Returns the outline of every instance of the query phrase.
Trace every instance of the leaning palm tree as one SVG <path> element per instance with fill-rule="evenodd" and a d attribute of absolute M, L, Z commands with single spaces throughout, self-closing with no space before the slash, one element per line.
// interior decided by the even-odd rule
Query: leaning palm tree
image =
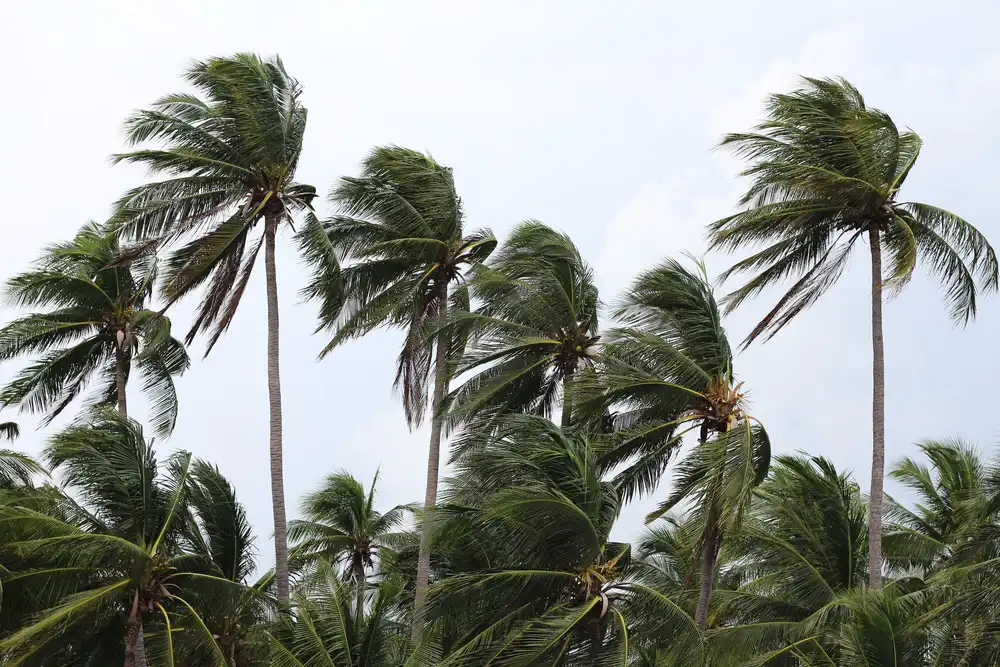
<path fill-rule="evenodd" d="M 302 502 L 304 519 L 290 521 L 289 536 L 294 546 L 293 551 L 294 559 L 303 566 L 315 568 L 319 563 L 340 564 L 344 578 L 354 582 L 358 589 L 358 605 L 363 602 L 369 571 L 374 569 L 379 552 L 391 544 L 395 535 L 391 531 L 401 523 L 408 507 L 396 506 L 383 514 L 374 508 L 375 492 L 378 474 L 367 493 L 360 482 L 345 471 L 329 475 L 320 489 L 307 495 Z"/>
<path fill-rule="evenodd" d="M 751 162 L 743 173 L 752 183 L 741 201 L 746 209 L 710 225 L 711 247 L 730 250 L 761 245 L 767 246 L 725 271 L 723 279 L 742 273 L 754 273 L 752 278 L 725 298 L 728 311 L 765 289 L 794 276 L 795 282 L 744 341 L 746 345 L 759 337 L 770 338 L 823 295 L 841 276 L 855 247 L 867 239 L 872 264 L 871 304 L 873 352 L 873 446 L 870 515 L 869 581 L 874 588 L 881 586 L 884 455 L 884 359 L 882 323 L 883 292 L 887 289 L 897 292 L 905 286 L 920 262 L 942 283 L 954 322 L 965 325 L 976 313 L 977 293 L 997 290 L 999 265 L 990 244 L 972 225 L 949 211 L 925 204 L 901 201 L 900 191 L 922 148 L 919 136 L 909 131 L 900 133 L 888 114 L 867 107 L 859 91 L 844 79 L 806 79 L 802 89 L 769 97 L 766 119 L 750 133 L 730 134 L 721 142 Z"/>
<path fill-rule="evenodd" d="M 527 221 L 518 225 L 487 265 L 477 267 L 469 284 L 471 298 L 481 304 L 475 311 L 454 314 L 449 325 L 470 338 L 470 350 L 456 372 L 474 374 L 446 399 L 450 422 L 467 424 L 469 430 L 483 430 L 497 414 L 525 412 L 549 416 L 560 392 L 562 396 L 561 424 L 568 426 L 572 419 L 571 379 L 581 368 L 592 367 L 597 354 L 598 294 L 592 271 L 568 236 L 537 221 Z"/>
<path fill-rule="evenodd" d="M 703 265 L 693 272 L 675 260 L 669 260 L 637 277 L 613 313 L 621 325 L 608 333 L 595 383 L 588 387 L 590 410 L 602 412 L 615 407 L 616 446 L 601 460 L 609 468 L 626 464 L 616 479 L 626 498 L 653 490 L 685 435 L 696 431 L 699 444 L 681 466 L 674 492 L 647 518 L 650 522 L 683 502 L 694 501 L 701 530 L 694 562 L 701 565 L 701 591 L 696 618 L 701 629 L 705 627 L 717 556 L 726 532 L 735 529 L 752 496 L 753 488 L 762 481 L 768 469 L 771 451 L 765 430 L 747 411 L 742 383 L 736 381 L 730 345 Z"/>
<path fill-rule="evenodd" d="M 360 337 L 381 326 L 405 329 L 405 340 L 397 362 L 396 385 L 401 391 L 406 417 L 411 427 L 421 422 L 427 409 L 427 384 L 433 370 L 432 417 L 424 508 L 429 511 L 436 504 L 443 416 L 440 408 L 447 391 L 450 360 L 456 359 L 464 347 L 460 337 L 442 334 L 450 311 L 469 311 L 469 296 L 462 277 L 466 268 L 485 260 L 496 246 L 496 240 L 487 229 L 466 233 L 464 210 L 456 190 L 452 171 L 426 154 L 395 146 L 377 147 L 363 163 L 361 177 L 343 177 L 330 196 L 344 214 L 333 218 L 327 226 L 329 240 L 352 264 L 342 272 L 346 301 L 340 313 L 328 312 L 321 316 L 320 326 L 336 331 L 323 355 L 347 340 Z M 424 529 L 416 585 L 416 607 L 423 603 L 430 569 L 428 531 Z M 420 635 L 420 624 L 414 624 L 414 638 Z"/>
<path fill-rule="evenodd" d="M 163 281 L 166 298 L 171 302 L 207 284 L 187 341 L 207 331 L 209 352 L 232 321 L 246 289 L 260 249 L 264 247 L 267 302 L 267 360 L 270 421 L 270 458 L 278 599 L 287 601 L 288 583 L 283 471 L 281 392 L 279 373 L 279 321 L 275 253 L 276 236 L 281 228 L 291 227 L 296 214 L 305 214 L 296 237 L 302 258 L 310 265 L 314 275 L 306 296 L 320 300 L 322 313 L 338 309 L 340 293 L 336 257 L 310 207 L 316 189 L 294 181 L 306 124 L 306 110 L 300 101 L 301 89 L 278 58 L 264 60 L 253 54 L 238 54 L 228 58 L 215 58 L 193 64 L 185 76 L 202 96 L 185 93 L 169 95 L 155 102 L 150 109 L 136 112 L 125 124 L 129 144 L 149 143 L 153 146 L 114 156 L 114 161 L 143 164 L 167 179 L 135 187 L 118 200 L 112 222 L 122 237 L 139 242 L 129 251 L 135 256 L 164 244 L 186 241 L 170 255 Z"/>
<path fill-rule="evenodd" d="M 58 600 L 0 642 L 0 653 L 5 665 L 82 664 L 144 664 L 143 643 L 155 653 L 173 657 L 176 645 L 183 643 L 187 653 L 213 656 L 213 664 L 224 664 L 224 656 L 192 600 L 207 601 L 206 590 L 238 590 L 240 585 L 206 569 L 207 559 L 186 549 L 192 539 L 187 501 L 191 454 L 177 452 L 161 467 L 138 424 L 104 408 L 93 414 L 89 424 L 75 425 L 53 436 L 44 454 L 49 466 L 61 475 L 67 493 L 46 513 L 18 503 L 0 505 L 0 530 L 16 529 L 17 539 L 5 546 L 16 557 L 20 567 L 2 574 L 3 591 L 14 600 L 30 598 L 34 590 Z"/>
<path fill-rule="evenodd" d="M 46 413 L 43 422 L 47 424 L 76 399 L 88 385 L 96 384 L 87 403 L 115 403 L 122 414 L 127 412 L 126 389 L 134 365 L 141 378 L 142 388 L 150 400 L 151 422 L 158 433 L 170 433 L 176 421 L 178 400 L 173 378 L 188 369 L 189 359 L 183 345 L 170 335 L 170 319 L 150 307 L 156 272 L 156 256 L 149 255 L 128 263 L 114 263 L 121 253 L 117 239 L 106 230 L 93 223 L 84 226 L 71 241 L 49 246 L 31 269 L 7 281 L 7 300 L 18 306 L 41 310 L 17 319 L 0 329 L 0 360 L 29 356 L 36 358 L 0 391 L 0 405 L 18 405 L 24 410 Z M 4 432 L 14 433 L 8 425 Z"/>
<path fill-rule="evenodd" d="M 622 504 L 617 487 L 602 471 L 599 458 L 603 445 L 578 432 L 567 431 L 535 414 L 502 416 L 501 436 L 483 432 L 481 443 L 457 462 L 457 475 L 448 482 L 445 500 L 436 510 L 435 523 L 440 534 L 453 534 L 451 548 L 477 550 L 485 554 L 483 568 L 453 573 L 430 587 L 428 617 L 442 634 L 452 636 L 452 649 L 439 665 L 566 665 L 629 664 L 632 638 L 639 636 L 673 651 L 682 664 L 698 664 L 702 641 L 692 619 L 671 599 L 643 583 L 632 568 L 630 545 L 609 539 Z"/>

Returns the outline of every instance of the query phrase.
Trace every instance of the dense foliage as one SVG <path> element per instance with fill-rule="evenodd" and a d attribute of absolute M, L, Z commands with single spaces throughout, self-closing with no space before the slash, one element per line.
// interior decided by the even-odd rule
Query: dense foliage
<path fill-rule="evenodd" d="M 997 288 L 994 250 L 969 223 L 943 209 L 897 200 L 921 146 L 843 80 L 804 80 L 802 89 L 770 98 L 764 123 L 723 141 L 749 160 L 750 188 L 737 214 L 709 225 L 713 246 L 729 249 L 768 243 L 727 272 L 756 274 L 720 302 L 700 260 L 668 258 L 646 269 L 604 309 L 593 271 L 569 236 L 533 219 L 516 225 L 502 244 L 487 230 L 469 231 L 452 170 L 426 154 L 395 146 L 377 147 L 363 162 L 361 176 L 337 179 L 329 201 L 338 210 L 325 221 L 314 208 L 315 189 L 293 180 L 307 122 L 299 85 L 278 60 L 240 54 L 193 64 L 187 77 L 199 94 L 171 94 L 128 119 L 128 140 L 145 146 L 115 159 L 143 163 L 165 178 L 127 191 L 106 224 L 88 223 L 72 241 L 49 246 L 35 266 L 7 281 L 7 298 L 29 312 L 0 329 L 0 359 L 32 359 L 0 394 L 0 404 L 45 413 L 45 424 L 76 403 L 77 421 L 50 434 L 39 458 L 0 449 L 0 663 L 13 666 L 326 667 L 827 666 L 908 667 L 1000 665 L 1000 464 L 960 441 L 926 442 L 888 472 L 917 502 L 882 497 L 882 291 L 902 287 L 921 263 L 942 280 L 953 316 L 964 323 L 975 314 L 977 293 Z M 294 489 L 300 508 L 285 530 L 274 247 L 277 230 L 290 226 L 311 273 L 304 295 L 319 304 L 318 331 L 332 332 L 326 351 L 385 326 L 405 331 L 395 377 L 408 422 L 432 421 L 424 504 L 380 507 L 376 479 L 365 485 L 346 471 L 330 472 L 315 489 Z M 745 342 L 773 335 L 818 299 L 843 271 L 852 248 L 867 237 L 872 255 L 873 388 L 873 495 L 866 496 L 852 476 L 818 454 L 774 455 L 762 415 L 751 414 L 723 314 L 775 282 L 797 280 Z M 152 400 L 150 426 L 166 435 L 183 415 L 172 380 L 190 365 L 184 346 L 171 336 L 167 309 L 191 291 L 203 293 L 187 343 L 207 332 L 209 350 L 231 324 L 262 246 L 267 270 L 270 447 L 276 547 L 274 571 L 260 572 L 254 535 L 236 491 L 218 468 L 182 449 L 160 452 L 125 406 L 133 364 Z M 621 535 L 615 527 L 623 507 L 648 494 L 660 500 L 643 535 Z M 451 476 L 438 483 L 444 437 L 450 436 Z M 17 438 L 17 424 L 3 422 L 0 436 Z"/>

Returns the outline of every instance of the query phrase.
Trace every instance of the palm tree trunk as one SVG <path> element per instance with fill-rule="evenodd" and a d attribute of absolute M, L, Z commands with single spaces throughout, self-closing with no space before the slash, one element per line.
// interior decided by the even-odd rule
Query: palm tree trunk
<path fill-rule="evenodd" d="M 709 605 L 714 585 L 715 568 L 718 551 L 716 547 L 716 533 L 714 523 L 714 519 L 710 519 L 712 522 L 709 527 L 702 553 L 699 600 L 696 610 L 695 621 L 698 628 L 702 631 L 706 630 Z"/>
<path fill-rule="evenodd" d="M 144 634 L 141 619 L 136 619 L 134 625 L 130 619 L 127 639 L 126 660 L 126 667 L 146 667 L 147 663 L 144 642 Z M 128 342 L 127 338 L 116 346 L 116 384 L 118 400 L 117 408 L 120 415 L 127 418 L 127 407 L 125 373 L 126 363 L 124 357 L 124 346 Z"/>
<path fill-rule="evenodd" d="M 115 369 L 117 393 L 117 404 L 118 412 L 123 416 L 127 416 L 126 386 L 125 377 L 125 370 L 124 347 L 127 341 L 123 340 L 120 344 L 116 340 L 116 365 Z"/>
<path fill-rule="evenodd" d="M 359 628 L 363 618 L 366 587 L 366 580 L 365 567 L 363 562 L 359 562 L 356 567 L 355 572 L 355 576 L 357 580 L 356 623 Z"/>
<path fill-rule="evenodd" d="M 868 528 L 869 548 L 869 562 L 868 573 L 870 588 L 881 589 L 882 580 L 882 534 L 885 427 L 885 380 L 882 311 L 882 263 L 879 230 L 873 227 L 869 229 L 869 235 L 872 264 L 872 309 L 873 383 L 873 436 L 872 465 Z"/>
<path fill-rule="evenodd" d="M 125 667 L 146 667 L 147 663 L 146 659 L 141 618 L 139 611 L 139 595 L 137 590 L 134 594 L 130 613 L 126 624 L 127 628 L 125 648 Z"/>
<path fill-rule="evenodd" d="M 440 451 L 443 415 L 439 414 L 442 402 L 447 391 L 448 379 L 447 375 L 448 345 L 446 337 L 442 335 L 437 340 L 435 359 L 435 374 L 432 401 L 432 420 L 429 449 L 424 506 L 425 513 L 436 505 L 440 458 Z M 426 518 L 421 523 L 421 536 L 415 590 L 414 616 L 411 634 L 411 642 L 415 647 L 419 642 L 423 632 L 422 612 L 429 580 L 430 556 L 430 536 L 432 525 Z M 441 327 L 447 323 L 448 303 L 448 283 L 442 281 L 438 287 L 439 312 L 438 316 Z"/>
<path fill-rule="evenodd" d="M 279 363 L 279 320 L 275 257 L 275 241 L 278 218 L 274 213 L 267 213 L 265 221 L 265 261 L 267 308 L 267 364 L 270 423 L 269 443 L 272 503 L 274 525 L 276 593 L 279 604 L 286 607 L 289 597 L 289 581 L 286 532 L 286 519 L 283 474 L 282 411 Z"/>
<path fill-rule="evenodd" d="M 134 619 L 130 618 L 127 625 L 125 656 L 124 667 L 138 667 L 137 654 L 137 646 L 139 639 L 140 631 L 138 622 Z"/>
<path fill-rule="evenodd" d="M 571 392 L 571 384 L 572 372 L 567 372 L 563 380 L 563 402 L 561 418 L 561 428 L 569 427 L 572 423 L 572 414 L 573 410 Z"/>

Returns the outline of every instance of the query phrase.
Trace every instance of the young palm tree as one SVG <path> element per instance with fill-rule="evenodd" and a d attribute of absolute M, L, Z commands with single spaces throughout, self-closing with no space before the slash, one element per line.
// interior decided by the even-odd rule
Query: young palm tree
<path fill-rule="evenodd" d="M 739 532 L 724 549 L 726 572 L 723 584 L 717 592 L 716 625 L 720 628 L 711 644 L 713 659 L 720 664 L 742 663 L 751 655 L 764 655 L 808 637 L 799 626 L 841 597 L 865 586 L 867 571 L 866 509 L 858 485 L 847 474 L 838 472 L 829 461 L 820 457 L 782 456 L 777 458 L 768 479 L 756 490 L 751 509 Z M 821 641 L 823 650 L 836 659 L 837 647 Z"/>
<path fill-rule="evenodd" d="M 432 419 L 424 506 L 427 511 L 436 504 L 443 416 L 440 407 L 447 392 L 449 361 L 458 358 L 464 345 L 458 337 L 441 334 L 450 311 L 469 311 L 468 291 L 462 283 L 464 269 L 485 260 L 497 243 L 487 229 L 466 233 L 463 208 L 450 170 L 425 154 L 394 146 L 375 148 L 363 164 L 360 178 L 343 177 L 330 196 L 344 213 L 327 224 L 328 240 L 352 262 L 342 273 L 346 297 L 345 307 L 338 313 L 329 311 L 321 316 L 320 326 L 336 330 L 324 354 L 346 341 L 361 336 L 381 326 L 405 329 L 405 340 L 397 362 L 396 386 L 401 390 L 407 422 L 412 426 L 420 423 L 427 409 L 427 384 L 433 370 Z M 416 607 L 423 603 L 430 569 L 428 531 L 424 529 L 416 585 Z M 420 623 L 414 624 L 414 638 L 420 637 Z"/>
<path fill-rule="evenodd" d="M 746 345 L 762 335 L 768 339 L 821 297 L 841 276 L 855 247 L 868 239 L 872 267 L 871 304 L 873 352 L 873 447 L 870 516 L 869 582 L 876 589 L 881 583 L 884 452 L 884 358 L 882 324 L 883 290 L 900 291 L 920 262 L 943 284 L 952 319 L 963 325 L 975 316 L 977 292 L 997 290 L 999 265 L 992 247 L 972 225 L 949 211 L 925 204 L 901 201 L 900 191 L 920 152 L 921 140 L 914 132 L 900 132 L 887 114 L 867 107 L 859 91 L 843 79 L 804 79 L 804 87 L 791 93 L 770 96 L 766 119 L 752 133 L 730 134 L 721 142 L 751 162 L 743 173 L 752 183 L 741 202 L 747 209 L 710 225 L 711 247 L 730 250 L 759 245 L 767 246 L 725 271 L 723 279 L 741 273 L 754 273 L 750 280 L 725 298 L 728 311 L 765 289 L 793 276 L 796 281 L 745 340 Z"/>
<path fill-rule="evenodd" d="M 7 299 L 19 307 L 38 308 L 42 311 L 22 317 L 0 329 L 0 360 L 29 356 L 37 358 L 0 391 L 0 405 L 19 405 L 24 410 L 47 413 L 42 423 L 49 423 L 91 384 L 96 383 L 88 404 L 116 403 L 121 414 L 127 414 L 126 387 L 134 364 L 142 379 L 142 388 L 150 399 L 151 422 L 158 433 L 170 433 L 176 421 L 178 401 L 173 379 L 189 367 L 189 358 L 182 344 L 170 336 L 170 320 L 161 313 L 149 309 L 156 273 L 155 256 L 146 256 L 131 263 L 111 265 L 120 254 L 119 242 L 107 231 L 92 223 L 85 225 L 72 241 L 48 246 L 33 268 L 8 280 Z"/>
<path fill-rule="evenodd" d="M 301 89 L 278 58 L 264 60 L 255 55 L 242 53 L 228 58 L 215 58 L 192 65 L 186 77 L 202 95 L 173 94 L 156 101 L 150 109 L 136 112 L 125 124 L 129 144 L 151 143 L 156 146 L 114 156 L 114 161 L 144 164 L 167 179 L 135 187 L 118 200 L 112 222 L 124 238 L 141 241 L 130 252 L 137 255 L 155 247 L 187 240 L 169 256 L 163 284 L 170 303 L 207 283 L 188 341 L 201 332 L 208 332 L 208 352 L 231 324 L 252 273 L 258 253 L 264 247 L 267 302 L 267 358 L 270 423 L 270 455 L 276 565 L 277 594 L 282 603 L 288 599 L 288 579 L 283 474 L 281 391 L 279 368 L 279 322 L 275 256 L 276 237 L 281 228 L 291 227 L 296 214 L 305 214 L 296 238 L 303 259 L 313 268 L 313 279 L 306 296 L 320 300 L 322 313 L 337 309 L 340 297 L 336 256 L 310 208 L 316 189 L 294 181 L 306 124 L 306 110 L 300 101 Z"/>
<path fill-rule="evenodd" d="M 996 489 L 993 480 L 995 474 L 974 448 L 959 441 L 927 441 L 917 445 L 932 465 L 928 467 L 909 457 L 896 464 L 890 472 L 890 477 L 911 490 L 919 500 L 913 509 L 891 499 L 886 513 L 889 523 L 884 538 L 887 563 L 894 569 L 909 570 L 914 567 L 928 575 L 946 565 L 957 552 L 973 546 L 991 524 L 1000 528 L 997 518 Z"/>
<path fill-rule="evenodd" d="M 236 497 L 235 489 L 215 466 L 200 460 L 193 460 L 190 470 L 187 500 L 192 519 L 189 530 L 192 551 L 191 557 L 196 563 L 191 569 L 201 586 L 192 587 L 186 599 L 200 612 L 200 617 L 215 640 L 228 665 L 246 667 L 268 665 L 266 648 L 259 637 L 260 627 L 271 620 L 275 607 L 273 594 L 274 571 L 268 571 L 255 581 L 251 580 L 257 565 L 255 544 L 251 526 L 244 507 Z M 217 665 L 218 653 L 204 651 L 195 643 L 178 642 L 176 664 L 211 667 Z M 213 579 L 203 579 L 200 574 L 209 575 Z"/>
<path fill-rule="evenodd" d="M 17 539 L 5 547 L 19 559 L 20 569 L 2 573 L 4 592 L 15 600 L 27 597 L 31 588 L 57 594 L 58 602 L 39 613 L 35 619 L 0 641 L 0 651 L 5 665 L 74 664 L 144 664 L 140 640 L 144 627 L 157 637 L 157 651 L 172 657 L 176 642 L 186 643 L 188 652 L 215 656 L 215 664 L 225 663 L 223 655 L 190 598 L 206 600 L 205 589 L 237 590 L 240 585 L 203 569 L 206 559 L 185 549 L 192 539 L 186 501 L 192 456 L 178 451 L 161 469 L 136 423 L 103 409 L 94 414 L 90 424 L 70 427 L 54 436 L 44 454 L 51 468 L 60 473 L 68 493 L 58 502 L 58 512 L 41 512 L 17 503 L 0 505 L 0 526 L 5 530 L 17 527 Z"/>
<path fill-rule="evenodd" d="M 672 259 L 638 276 L 613 313 L 622 325 L 609 332 L 589 404 L 598 411 L 620 405 L 615 421 L 617 446 L 604 456 L 603 464 L 609 467 L 629 463 L 615 479 L 626 498 L 653 490 L 685 434 L 697 431 L 699 446 L 683 464 L 674 493 L 647 519 L 651 521 L 683 501 L 695 500 L 702 532 L 697 544 L 702 586 L 696 619 L 704 630 L 717 558 L 726 530 L 735 528 L 757 484 L 764 479 L 769 465 L 770 448 L 765 429 L 747 413 L 742 385 L 735 380 L 731 350 L 704 267 L 699 265 L 700 273 L 692 272 Z"/>
<path fill-rule="evenodd" d="M 561 424 L 569 426 L 573 414 L 569 383 L 578 369 L 592 366 L 597 352 L 598 293 L 592 272 L 569 237 L 537 221 L 527 221 L 515 227 L 509 239 L 485 266 L 477 267 L 469 286 L 471 297 L 482 304 L 476 311 L 453 314 L 450 325 L 470 337 L 471 350 L 459 366 L 458 373 L 476 373 L 446 399 L 451 423 L 467 423 L 469 431 L 485 429 L 497 414 L 525 412 L 549 416 L 560 391 L 563 395 Z"/>
<path fill-rule="evenodd" d="M 641 635 L 668 648 L 675 641 L 675 653 L 697 662 L 701 652 L 700 639 L 692 619 L 671 600 L 633 576 L 629 545 L 612 541 L 609 537 L 622 503 L 612 480 L 604 478 L 599 460 L 600 446 L 582 435 L 570 435 L 544 418 L 532 415 L 507 415 L 499 439 L 484 432 L 481 443 L 458 462 L 456 477 L 449 482 L 446 500 L 436 509 L 439 531 L 464 536 L 454 544 L 483 551 L 488 560 L 486 568 L 454 573 L 432 586 L 429 595 L 429 618 L 449 627 L 457 639 L 442 665 L 511 664 L 580 665 L 628 664 L 630 637 Z"/>
<path fill-rule="evenodd" d="M 406 627 L 392 618 L 390 612 L 401 589 L 394 581 L 381 585 L 368 609 L 355 601 L 363 593 L 345 583 L 330 565 L 322 565 L 308 587 L 297 591 L 294 597 L 294 614 L 283 619 L 269 635 L 272 667 L 310 667 L 314 665 L 343 665 L 347 667 L 396 667 L 406 664 Z"/>
<path fill-rule="evenodd" d="M 395 536 L 391 531 L 401 523 L 408 506 L 397 506 L 382 514 L 375 509 L 374 504 L 377 473 L 367 494 L 360 482 L 346 472 L 330 474 L 321 489 L 306 496 L 301 503 L 305 519 L 291 521 L 288 534 L 292 541 L 295 560 L 306 566 L 316 567 L 319 563 L 338 564 L 342 566 L 344 578 L 353 581 L 358 588 L 357 603 L 363 603 L 369 570 L 374 570 L 379 552 L 390 544 Z"/>

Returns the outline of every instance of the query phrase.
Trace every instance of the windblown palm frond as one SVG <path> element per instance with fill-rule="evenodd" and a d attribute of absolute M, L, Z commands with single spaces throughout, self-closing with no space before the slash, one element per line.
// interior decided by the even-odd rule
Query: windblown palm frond
<path fill-rule="evenodd" d="M 356 597 L 362 594 L 356 588 L 345 583 L 330 565 L 321 565 L 307 588 L 299 590 L 294 599 L 293 613 L 283 618 L 270 634 L 271 666 L 276 667 L 310 667 L 318 664 L 354 667 L 396 667 L 404 664 L 406 658 L 408 629 L 389 615 L 400 592 L 399 584 L 389 581 L 381 585 L 368 608 L 357 603 Z"/>
<path fill-rule="evenodd" d="M 196 601 L 204 588 L 223 585 L 236 590 L 241 585 L 197 569 L 200 559 L 184 549 L 194 538 L 188 506 L 191 456 L 180 451 L 160 466 L 138 425 L 105 408 L 93 413 L 89 423 L 73 426 L 55 435 L 45 450 L 45 460 L 61 478 L 68 493 L 52 498 L 43 512 L 32 507 L 34 503 L 6 502 L 0 506 L 0 532 L 14 538 L 5 545 L 15 564 L 0 576 L 6 594 L 18 595 L 24 586 L 49 587 L 54 601 L 18 630 L 0 640 L 0 651 L 5 665 L 88 664 L 111 657 L 134 665 L 143 644 L 152 652 L 173 656 L 175 646 L 197 646 L 218 658 L 222 651 L 187 598 Z"/>
<path fill-rule="evenodd" d="M 178 93 L 160 98 L 148 109 L 135 112 L 125 124 L 127 142 L 143 148 L 114 156 L 113 161 L 142 164 L 167 179 L 135 187 L 119 199 L 111 222 L 123 238 L 138 242 L 126 252 L 139 255 L 159 246 L 181 244 L 169 257 L 163 277 L 163 293 L 171 303 L 203 285 L 205 289 L 187 338 L 189 344 L 198 333 L 207 333 L 209 352 L 233 320 L 263 244 L 261 229 L 266 219 L 275 231 L 301 213 L 305 217 L 296 237 L 303 257 L 315 275 L 308 295 L 320 301 L 322 311 L 336 310 L 341 299 L 336 257 L 311 210 L 316 188 L 294 181 L 308 115 L 301 101 L 301 85 L 287 73 L 280 58 L 263 59 L 254 54 L 242 53 L 194 63 L 185 75 L 198 94 Z"/>
<path fill-rule="evenodd" d="M 703 441 L 712 432 L 726 432 L 746 409 L 740 384 L 734 382 L 731 350 L 711 288 L 701 264 L 695 272 L 674 260 L 667 260 L 656 267 L 640 274 L 616 305 L 614 314 L 620 325 L 609 332 L 602 351 L 599 372 L 585 385 L 590 412 L 615 410 L 613 421 L 617 445 L 605 458 L 608 466 L 630 463 L 617 479 L 627 497 L 651 491 L 686 433 L 696 432 Z"/>
<path fill-rule="evenodd" d="M 471 348 L 458 366 L 457 374 L 473 374 L 457 389 L 450 394 L 445 403 L 451 425 L 465 424 L 468 431 L 487 429 L 498 414 L 524 412 L 550 416 L 560 392 L 562 396 L 563 425 L 570 424 L 573 400 L 568 397 L 573 375 L 583 368 L 592 367 L 597 353 L 598 295 L 592 272 L 569 237 L 533 220 L 517 225 L 506 242 L 487 264 L 477 266 L 469 283 L 470 297 L 481 305 L 473 312 L 451 313 L 448 326 L 456 335 L 469 336 Z"/>
<path fill-rule="evenodd" d="M 326 223 L 329 242 L 343 253 L 350 264 L 342 271 L 347 302 L 337 316 L 321 319 L 320 327 L 332 329 L 334 333 L 323 354 L 344 342 L 385 326 L 405 330 L 405 342 L 398 359 L 396 385 L 401 392 L 408 422 L 419 425 L 427 408 L 427 381 L 430 376 L 435 338 L 434 329 L 440 329 L 440 317 L 451 305 L 456 310 L 467 310 L 461 289 L 449 290 L 452 283 L 460 283 L 467 268 L 486 259 L 496 245 L 496 239 L 486 229 L 466 234 L 463 206 L 456 190 L 452 171 L 425 154 L 394 146 L 377 147 L 363 163 L 361 177 L 344 177 L 329 195 L 343 213 Z M 462 353 L 462 349 L 445 349 L 445 357 L 451 359 Z"/>
<path fill-rule="evenodd" d="M 571 435 L 539 416 L 510 415 L 501 437 L 474 449 L 457 462 L 456 476 L 449 481 L 444 503 L 435 512 L 439 532 L 454 534 L 456 544 L 480 550 L 488 560 L 486 568 L 452 573 L 431 587 L 428 615 L 442 634 L 454 637 L 453 646 L 441 665 L 511 664 L 626 664 L 629 658 L 629 635 L 640 630 L 645 637 L 654 637 L 683 656 L 698 660 L 701 649 L 699 636 L 691 618 L 671 600 L 631 575 L 630 546 L 608 539 L 621 504 L 614 484 L 603 477 L 596 449 L 584 435 Z"/>
<path fill-rule="evenodd" d="M 0 405 L 18 405 L 22 410 L 46 413 L 43 422 L 47 424 L 91 386 L 92 391 L 87 404 L 124 404 L 119 393 L 119 383 L 127 383 L 134 367 L 150 403 L 150 419 L 157 433 L 169 433 L 176 424 L 178 401 L 173 379 L 189 367 L 189 359 L 183 345 L 171 336 L 171 322 L 164 314 L 149 309 L 157 270 L 155 255 L 148 255 L 130 262 L 118 262 L 121 250 L 113 234 L 90 222 L 71 241 L 48 246 L 33 268 L 7 281 L 7 300 L 15 306 L 42 310 L 15 320 L 0 330 L 0 359 L 35 358 L 0 393 Z"/>
<path fill-rule="evenodd" d="M 737 527 L 748 506 L 755 486 L 765 478 L 770 461 L 770 444 L 762 424 L 748 413 L 742 383 L 735 383 L 731 350 L 703 263 L 695 273 L 676 261 L 669 259 L 653 269 L 640 274 L 618 304 L 614 315 L 622 325 L 612 330 L 604 347 L 598 372 L 589 377 L 587 406 L 592 416 L 613 411 L 614 446 L 601 459 L 606 470 L 622 467 L 615 480 L 625 500 L 654 489 L 685 434 L 697 431 L 699 444 L 679 466 L 675 489 L 668 499 L 646 518 L 649 522 L 687 500 L 696 503 L 691 519 L 702 526 L 695 547 L 701 552 L 702 588 L 696 621 L 704 629 L 716 558 L 725 534 Z"/>
<path fill-rule="evenodd" d="M 360 482 L 346 472 L 330 474 L 320 489 L 307 495 L 302 502 L 304 519 L 290 521 L 289 536 L 294 545 L 293 558 L 302 565 L 315 567 L 320 563 L 342 566 L 342 576 L 355 582 L 363 592 L 369 570 L 374 570 L 380 550 L 392 546 L 398 536 L 394 531 L 402 522 L 409 507 L 399 505 L 382 514 L 375 507 L 375 494 L 378 475 L 373 480 L 370 489 L 366 492 Z"/>
<path fill-rule="evenodd" d="M 888 257 L 882 283 L 897 290 L 907 283 L 919 262 L 942 282 L 952 318 L 962 324 L 975 315 L 977 292 L 997 289 L 998 263 L 992 247 L 972 225 L 948 211 L 923 204 L 900 201 L 899 192 L 920 154 L 921 140 L 914 132 L 900 132 L 886 113 L 867 107 L 859 91 L 844 79 L 804 79 L 802 89 L 768 98 L 766 119 L 749 133 L 728 134 L 722 143 L 751 164 L 743 173 L 752 182 L 741 202 L 747 209 L 710 225 L 712 247 L 731 250 L 749 246 L 765 246 L 724 273 L 722 278 L 751 272 L 756 275 L 725 298 L 730 310 L 766 288 L 790 279 L 795 281 L 771 312 L 757 325 L 745 342 L 773 335 L 817 300 L 839 279 L 858 240 L 874 229 Z"/>

